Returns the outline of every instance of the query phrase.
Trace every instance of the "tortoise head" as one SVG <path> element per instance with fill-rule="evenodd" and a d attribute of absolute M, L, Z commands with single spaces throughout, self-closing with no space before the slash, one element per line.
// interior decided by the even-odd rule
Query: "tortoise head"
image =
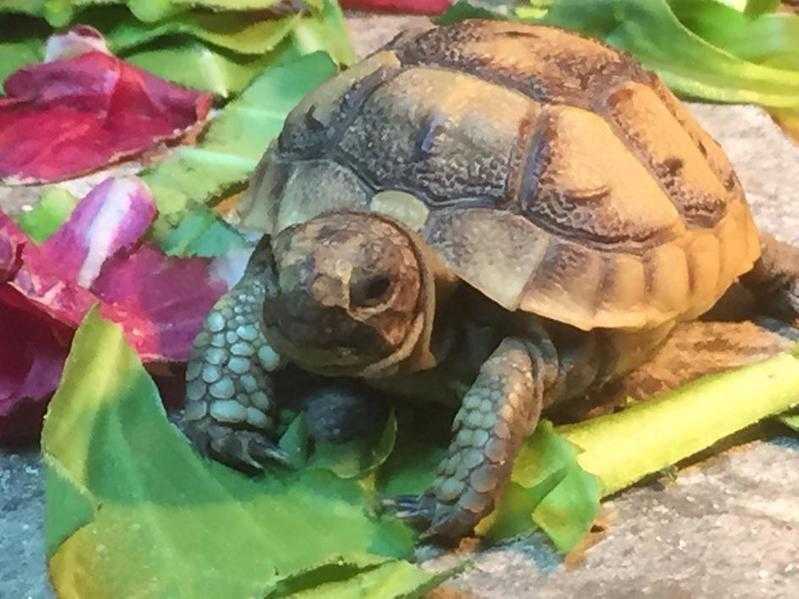
<path fill-rule="evenodd" d="M 278 284 L 268 292 L 264 310 L 265 334 L 276 350 L 307 370 L 326 374 L 367 375 L 385 371 L 385 367 L 402 362 L 411 354 L 423 335 L 429 302 L 425 300 L 425 269 L 417 243 L 401 227 L 379 215 L 350 212 L 336 212 L 322 215 L 301 224 L 287 228 L 273 239 L 273 250 Z"/>

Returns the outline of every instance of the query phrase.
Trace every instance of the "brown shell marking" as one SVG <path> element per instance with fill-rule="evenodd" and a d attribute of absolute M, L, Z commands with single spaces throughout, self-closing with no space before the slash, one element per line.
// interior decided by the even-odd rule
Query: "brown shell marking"
<path fill-rule="evenodd" d="M 405 39 L 399 40 L 392 46 L 403 65 L 434 65 L 469 74 L 504 87 L 516 90 L 539 102 L 568 104 L 590 109 L 592 99 L 603 92 L 616 81 L 638 80 L 649 81 L 651 76 L 632 59 L 599 42 L 551 27 L 537 27 L 516 23 L 497 21 L 464 21 L 453 26 L 436 28 L 421 34 L 413 40 Z"/>
<path fill-rule="evenodd" d="M 652 89 L 637 82 L 627 82 L 616 88 L 602 102 L 601 110 L 610 117 L 620 138 L 626 141 L 657 181 L 678 209 L 689 226 L 713 227 L 725 215 L 730 191 L 725 189 L 717 174 L 712 169 L 696 142 Z"/>
<path fill-rule="evenodd" d="M 659 80 L 625 55 L 598 42 L 553 28 L 492 21 L 470 21 L 399 36 L 388 46 L 309 95 L 288 117 L 275 159 L 289 165 L 279 169 L 285 185 L 266 199 L 280 207 L 272 222 L 276 230 L 326 209 L 368 210 L 371 196 L 387 189 L 411 193 L 430 209 L 421 233 L 457 275 L 506 308 L 526 310 L 582 328 L 651 327 L 672 319 L 692 318 L 709 308 L 737 276 L 749 269 L 759 254 L 757 234 L 740 185 L 721 149 Z"/>
<path fill-rule="evenodd" d="M 374 91 L 342 138 L 338 148 L 340 159 L 367 180 L 375 189 L 399 189 L 413 192 L 432 205 L 455 203 L 470 198 L 478 198 L 485 204 L 492 205 L 505 195 L 507 178 L 518 155 L 512 152 L 523 124 L 535 120 L 539 108 L 524 96 L 464 74 L 420 67 L 406 70 Z"/>
<path fill-rule="evenodd" d="M 335 77 L 331 78 L 305 97 L 288 115 L 278 140 L 278 146 L 282 153 L 301 158 L 316 157 L 326 152 L 338 139 L 349 126 L 370 94 L 381 84 L 396 75 L 402 67 L 394 54 L 389 52 L 378 52 Z"/>
<path fill-rule="evenodd" d="M 604 120 L 585 110 L 568 106 L 553 106 L 546 109 L 545 117 L 541 119 L 523 176 L 536 182 L 520 190 L 519 200 L 522 213 L 541 226 L 561 236 L 592 244 L 636 251 L 644 247 L 652 247 L 684 234 L 685 228 L 680 215 L 646 169 L 615 134 Z"/>

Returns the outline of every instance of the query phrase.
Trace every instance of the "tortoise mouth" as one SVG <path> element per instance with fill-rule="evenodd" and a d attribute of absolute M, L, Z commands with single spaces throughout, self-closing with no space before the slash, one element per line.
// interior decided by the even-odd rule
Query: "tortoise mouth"
<path fill-rule="evenodd" d="M 421 266 L 412 240 L 400 227 L 380 216 L 362 213 L 340 212 L 320 216 L 285 230 L 272 240 L 278 282 L 264 306 L 265 334 L 275 349 L 308 370 L 329 374 L 359 374 L 370 365 L 387 360 L 408 344 L 409 336 L 418 336 L 418 315 L 423 311 Z"/>

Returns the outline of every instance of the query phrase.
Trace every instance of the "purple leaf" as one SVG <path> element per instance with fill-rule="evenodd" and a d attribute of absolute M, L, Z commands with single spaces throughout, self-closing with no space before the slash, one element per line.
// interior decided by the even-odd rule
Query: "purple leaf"
<path fill-rule="evenodd" d="M 79 203 L 67 222 L 42 245 L 42 253 L 54 264 L 58 264 L 59 273 L 63 278 L 76 281 L 79 286 L 90 288 L 100 272 L 105 261 L 121 250 L 131 250 L 147 230 L 157 213 L 151 194 L 145 184 L 135 177 L 108 178 L 99 184 Z"/>
<path fill-rule="evenodd" d="M 48 53 L 53 61 L 24 67 L 8 77 L 4 83 L 5 96 L 0 97 L 0 180 L 13 184 L 60 181 L 90 172 L 122 159 L 140 154 L 164 141 L 178 139 L 204 121 L 212 104 L 212 95 L 175 85 L 106 53 L 102 40 L 88 35 L 78 27 L 68 34 L 57 36 L 49 42 Z"/>
<path fill-rule="evenodd" d="M 201 327 L 205 315 L 227 288 L 224 282 L 209 275 L 209 260 L 204 258 L 182 258 L 168 257 L 152 246 L 144 245 L 131 255 L 120 254 L 108 262 L 92 287 L 92 291 L 102 300 L 101 313 L 106 317 L 122 324 L 128 339 L 144 360 L 185 361 L 188 357 L 192 342 Z"/>
<path fill-rule="evenodd" d="M 0 212 L 0 441 L 5 444 L 33 439 L 39 431 L 46 403 L 56 387 L 74 331 L 92 306 L 99 302 L 101 314 L 123 326 L 126 337 L 146 362 L 184 362 L 207 311 L 228 288 L 223 280 L 211 272 L 211 260 L 204 258 L 179 258 L 166 256 L 161 250 L 140 241 L 157 214 L 148 188 L 137 178 L 108 179 L 93 189 L 76 207 L 71 217 L 41 246 L 36 245 L 5 215 Z"/>

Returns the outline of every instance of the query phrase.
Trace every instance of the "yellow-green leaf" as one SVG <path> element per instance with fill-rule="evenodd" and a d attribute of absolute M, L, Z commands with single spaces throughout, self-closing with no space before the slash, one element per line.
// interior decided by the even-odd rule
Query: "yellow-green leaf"
<path fill-rule="evenodd" d="M 260 597 L 279 592 L 284 582 L 312 576 L 316 586 L 334 582 L 344 591 L 367 588 L 384 566 L 382 580 L 408 590 L 424 585 L 433 577 L 397 560 L 409 554 L 413 540 L 408 530 L 397 521 L 373 519 L 364 509 L 365 498 L 358 484 L 317 469 L 295 474 L 275 472 L 259 479 L 249 479 L 222 466 L 199 458 L 166 418 L 155 387 L 133 351 L 126 344 L 120 329 L 92 311 L 76 334 L 60 387 L 50 406 L 43 435 L 43 451 L 48 474 L 47 540 L 51 578 L 59 596 L 84 598 L 121 597 L 161 598 Z"/>
<path fill-rule="evenodd" d="M 160 213 L 155 232 L 159 241 L 167 240 L 173 227 L 178 224 L 188 208 L 195 203 L 209 203 L 227 193 L 243 187 L 270 140 L 278 134 L 286 116 L 303 95 L 333 74 L 337 68 L 327 55 L 320 53 L 304 56 L 292 61 L 287 59 L 297 56 L 294 50 L 287 49 L 283 59 L 261 75 L 236 99 L 229 103 L 218 117 L 213 121 L 197 146 L 182 146 L 166 159 L 143 173 L 142 177 L 153 193 Z"/>
<path fill-rule="evenodd" d="M 788 352 L 759 363 L 729 372 L 708 376 L 647 402 L 638 403 L 620 413 L 611 414 L 559 429 L 567 439 L 583 450 L 577 457 L 582 468 L 600 478 L 603 495 L 609 495 L 632 484 L 645 476 L 674 464 L 712 445 L 719 440 L 763 419 L 785 411 L 799 403 L 799 357 Z"/>

